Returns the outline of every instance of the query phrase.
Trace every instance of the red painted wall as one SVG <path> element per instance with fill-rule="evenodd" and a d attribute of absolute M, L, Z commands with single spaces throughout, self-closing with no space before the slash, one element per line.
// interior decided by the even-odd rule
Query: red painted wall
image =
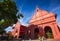
<path fill-rule="evenodd" d="M 55 14 L 51 13 L 53 12 L 49 12 L 42 10 L 41 10 L 38 8 L 36 8 L 36 12 L 35 13 L 32 17 L 32 18 L 29 23 L 30 24 L 38 25 L 38 26 L 43 28 L 43 31 L 45 27 L 48 26 L 51 28 L 54 38 L 55 39 L 60 39 L 59 35 L 60 37 L 60 33 L 57 26 L 59 25 L 57 24 Z"/>
<path fill-rule="evenodd" d="M 26 39 L 27 27 L 22 25 L 21 25 L 18 21 L 13 28 L 12 26 L 13 31 L 12 29 L 12 35 L 16 38 L 18 39 L 20 35 L 21 36 L 24 32 L 24 36 Z M 17 34 L 16 35 L 16 33 L 17 33 Z"/>
<path fill-rule="evenodd" d="M 25 39 L 27 35 L 27 31 L 30 30 L 30 36 L 31 36 L 31 39 L 34 39 L 34 30 L 35 28 L 39 28 L 39 32 L 42 32 L 44 34 L 45 32 L 44 30 L 46 28 L 46 26 L 49 26 L 51 28 L 54 39 L 60 39 L 59 35 L 60 36 L 60 33 L 59 30 L 57 26 L 58 26 L 57 22 L 56 22 L 56 17 L 55 17 L 55 14 L 53 14 L 52 12 L 48 12 L 44 10 L 41 10 L 39 8 L 36 8 L 36 11 L 29 22 L 29 25 L 27 29 L 26 26 L 24 26 L 23 25 L 21 26 L 21 24 L 18 22 L 16 23 L 15 28 L 13 30 L 12 33 L 14 35 L 16 34 L 16 30 L 17 30 L 17 39 L 21 33 L 20 33 L 21 31 L 25 31 Z M 21 27 L 23 27 L 22 29 Z M 24 28 L 25 27 L 25 28 Z M 24 29 L 23 28 L 24 28 Z"/>
<path fill-rule="evenodd" d="M 19 22 L 17 22 L 14 27 L 12 31 L 12 35 L 17 38 L 19 37 L 20 31 L 20 26 L 21 26 Z"/>

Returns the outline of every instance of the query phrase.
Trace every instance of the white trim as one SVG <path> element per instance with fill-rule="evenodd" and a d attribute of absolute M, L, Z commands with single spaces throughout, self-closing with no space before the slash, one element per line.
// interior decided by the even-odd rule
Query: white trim
<path fill-rule="evenodd" d="M 47 14 L 47 15 L 34 19 L 29 22 L 34 22 L 34 21 L 43 19 L 50 16 L 50 14 Z"/>

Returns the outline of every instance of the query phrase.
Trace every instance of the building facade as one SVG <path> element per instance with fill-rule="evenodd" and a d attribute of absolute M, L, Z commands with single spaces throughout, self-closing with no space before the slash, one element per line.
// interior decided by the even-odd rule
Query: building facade
<path fill-rule="evenodd" d="M 24 32 L 23 38 L 24 37 L 24 39 L 31 38 L 31 39 L 37 39 L 39 36 L 38 35 L 40 34 L 41 35 L 44 36 L 45 38 L 49 38 L 49 37 L 54 39 L 60 39 L 59 35 L 60 36 L 60 31 L 57 22 L 56 22 L 56 15 L 51 12 L 48 12 L 44 10 L 41 10 L 39 8 L 36 8 L 36 11 L 29 22 L 29 24 L 28 27 L 24 26 L 23 25 L 21 26 L 21 24 L 19 24 L 19 22 L 16 23 L 16 25 L 14 26 L 15 28 L 14 28 L 14 32 L 12 31 L 12 33 L 14 33 L 13 35 L 15 35 L 16 32 L 16 30 L 19 30 L 17 31 L 18 34 L 16 34 L 17 35 L 17 38 L 21 35 L 22 31 Z M 21 27 L 24 27 L 22 29 L 24 29 L 24 30 L 21 30 Z M 15 29 L 17 29 L 15 30 Z M 50 34 L 48 35 L 48 34 Z M 49 35 L 50 35 L 50 36 Z"/>

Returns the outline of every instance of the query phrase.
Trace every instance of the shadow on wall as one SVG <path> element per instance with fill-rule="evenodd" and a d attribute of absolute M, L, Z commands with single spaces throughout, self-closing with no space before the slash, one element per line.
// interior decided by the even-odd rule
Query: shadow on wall
<path fill-rule="evenodd" d="M 44 33 L 43 28 L 38 26 L 39 25 L 33 25 L 33 24 L 29 26 L 28 30 L 30 30 L 30 38 L 33 39 L 37 39 L 42 36 L 43 36 Z"/>

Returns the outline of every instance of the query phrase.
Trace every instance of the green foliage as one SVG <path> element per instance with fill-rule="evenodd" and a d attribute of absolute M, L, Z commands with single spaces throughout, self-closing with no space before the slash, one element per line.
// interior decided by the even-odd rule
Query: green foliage
<path fill-rule="evenodd" d="M 16 3 L 14 1 L 10 0 L 2 0 L 4 1 L 0 1 L 0 29 L 1 27 L 0 31 L 11 25 L 16 23 L 17 21 L 16 13 L 18 12 L 16 5 Z M 23 17 L 21 13 L 20 15 L 17 16 L 22 17 Z"/>
<path fill-rule="evenodd" d="M 46 34 L 48 38 L 53 38 L 52 33 L 48 32 Z"/>
<path fill-rule="evenodd" d="M 17 11 L 16 3 L 14 1 L 6 0 L 2 0 L 4 1 L 0 2 L 0 26 L 1 26 L 5 28 L 12 24 L 17 22 L 17 19 L 16 14 L 18 10 Z M 3 18 L 4 21 L 3 22 L 1 21 Z"/>
<path fill-rule="evenodd" d="M 13 33 L 9 31 L 7 34 L 8 35 L 8 39 L 10 39 L 14 38 L 12 34 Z"/>
<path fill-rule="evenodd" d="M 0 2 L 0 25 L 5 28 L 10 25 L 14 23 L 16 23 L 17 19 L 16 14 L 18 10 L 17 9 L 16 5 L 14 1 L 6 0 L 2 0 L 4 1 Z M 4 22 L 1 21 L 3 18 Z"/>
<path fill-rule="evenodd" d="M 3 33 L 7 33 L 5 31 L 0 29 L 0 34 L 2 35 Z"/>

